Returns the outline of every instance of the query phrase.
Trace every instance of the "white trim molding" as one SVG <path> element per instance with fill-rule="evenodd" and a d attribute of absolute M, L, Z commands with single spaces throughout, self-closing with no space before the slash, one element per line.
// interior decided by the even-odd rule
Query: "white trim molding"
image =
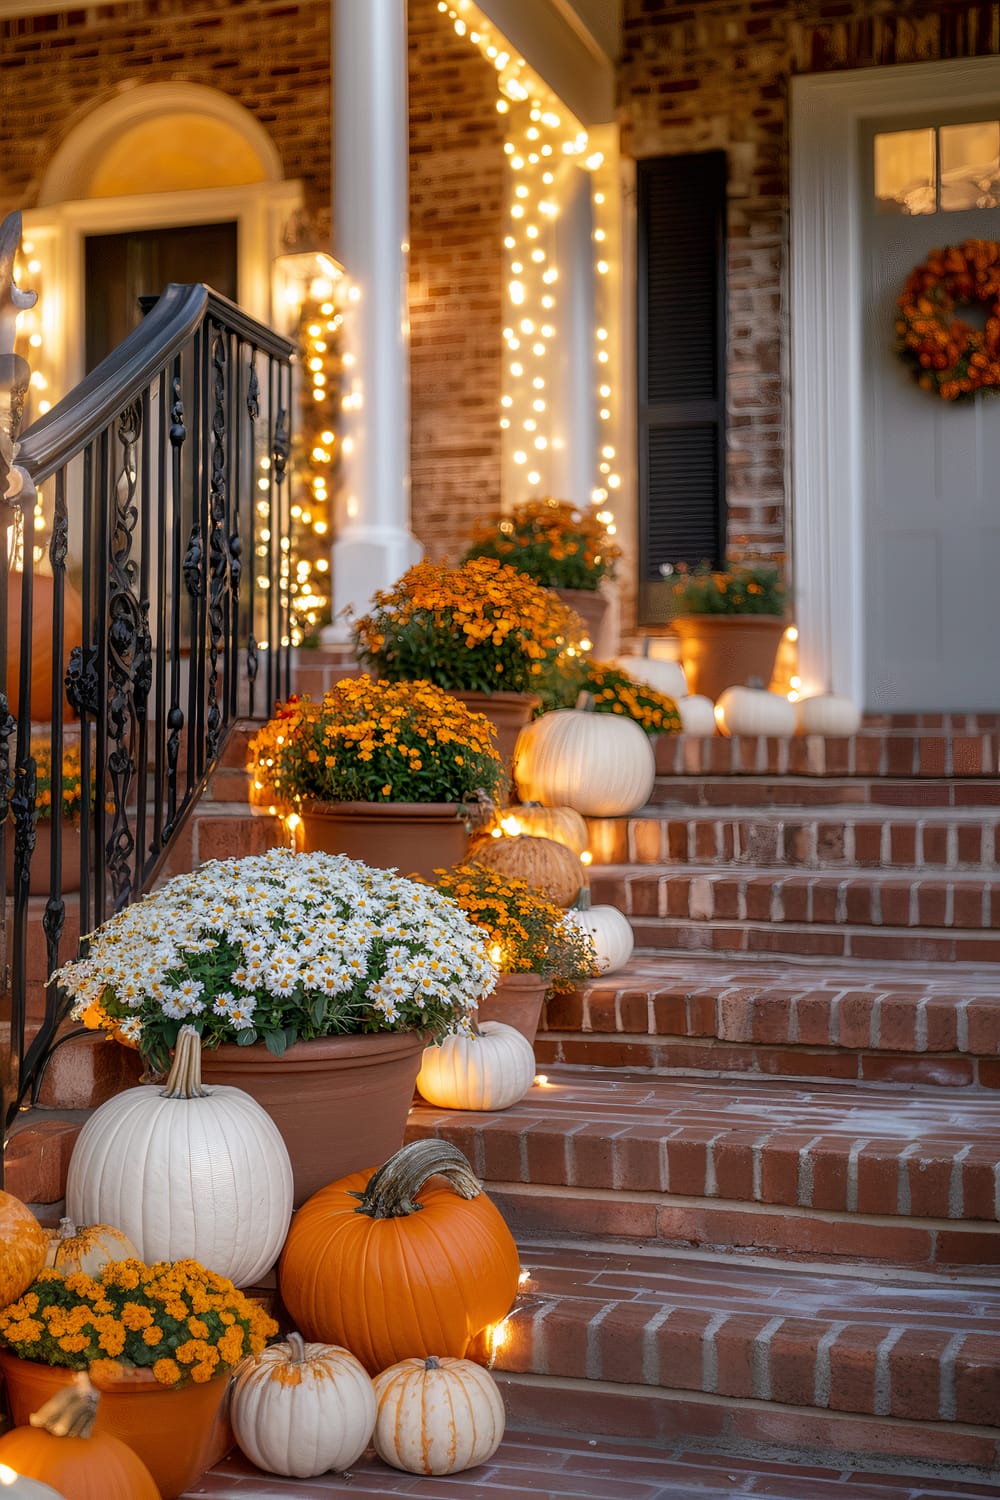
<path fill-rule="evenodd" d="M 791 82 L 791 173 L 790 190 L 791 284 L 792 532 L 800 669 L 804 693 L 832 689 L 865 706 L 863 503 L 860 320 L 860 170 L 859 129 L 861 122 L 954 105 L 987 105 L 995 112 L 1000 94 L 1000 59 L 978 58 L 798 77 Z"/>

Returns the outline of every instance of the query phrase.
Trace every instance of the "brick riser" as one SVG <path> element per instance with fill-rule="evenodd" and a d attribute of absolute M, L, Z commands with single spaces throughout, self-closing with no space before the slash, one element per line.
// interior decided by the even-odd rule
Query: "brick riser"
<path fill-rule="evenodd" d="M 745 808 L 790 808 L 838 806 L 849 813 L 853 808 L 928 810 L 992 808 L 1000 807 L 1000 780 L 983 778 L 964 780 L 885 778 L 815 778 L 768 775 L 760 777 L 748 775 L 737 778 L 698 776 L 657 777 L 649 799 L 649 807 L 727 809 L 737 806 Z"/>
<path fill-rule="evenodd" d="M 1000 731 L 995 716 L 981 715 L 979 728 L 908 729 L 896 724 L 861 729 L 856 736 L 837 738 L 814 736 L 770 737 L 658 736 L 655 745 L 657 773 L 662 776 L 745 776 L 760 775 L 842 777 L 965 778 L 996 777 L 1000 771 Z"/>
<path fill-rule="evenodd" d="M 1000 861 L 1000 813 L 986 815 L 981 807 L 966 811 L 877 813 L 834 807 L 813 808 L 676 810 L 672 807 L 656 816 L 587 820 L 595 866 L 620 864 L 659 865 L 783 867 L 815 870 L 869 868 L 929 869 L 933 874 L 951 870 L 994 874 Z"/>

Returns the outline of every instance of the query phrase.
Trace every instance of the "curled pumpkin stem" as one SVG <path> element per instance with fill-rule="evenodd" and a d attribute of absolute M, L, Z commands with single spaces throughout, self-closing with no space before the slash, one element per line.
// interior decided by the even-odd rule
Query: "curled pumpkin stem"
<path fill-rule="evenodd" d="M 72 1384 L 57 1391 L 37 1412 L 30 1414 L 29 1420 L 32 1427 L 40 1427 L 56 1437 L 90 1437 L 95 1423 L 99 1399 L 99 1395 L 85 1372 L 78 1372 Z"/>
<path fill-rule="evenodd" d="M 305 1359 L 305 1342 L 302 1335 L 295 1330 L 287 1334 L 284 1341 L 290 1350 L 290 1362 L 294 1364 L 302 1364 Z"/>
<path fill-rule="evenodd" d="M 473 1199 L 482 1192 L 482 1185 L 462 1152 L 449 1143 L 434 1138 L 410 1143 L 394 1155 L 374 1173 L 363 1193 L 355 1194 L 360 1200 L 356 1212 L 375 1218 L 404 1217 L 421 1209 L 423 1205 L 414 1197 L 432 1176 L 443 1176 L 459 1197 Z"/>
<path fill-rule="evenodd" d="M 190 1025 L 181 1027 L 178 1035 L 174 1060 L 160 1097 L 175 1099 L 189 1099 L 209 1096 L 211 1091 L 203 1086 L 201 1076 L 201 1037 L 196 1028 Z"/>

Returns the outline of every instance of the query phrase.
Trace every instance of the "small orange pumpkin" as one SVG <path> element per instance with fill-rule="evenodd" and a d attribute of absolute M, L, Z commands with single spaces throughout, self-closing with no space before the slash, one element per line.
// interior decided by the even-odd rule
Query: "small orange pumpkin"
<path fill-rule="evenodd" d="M 373 1375 L 399 1360 L 438 1353 L 461 1358 L 482 1331 L 509 1312 L 519 1288 L 519 1253 L 507 1225 L 460 1151 L 443 1140 L 425 1139 L 406 1145 L 378 1170 L 354 1173 L 315 1193 L 294 1216 L 279 1266 L 279 1286 L 287 1310 L 307 1340 L 345 1346 Z M 432 1177 L 445 1177 L 446 1184 L 427 1185 Z"/>
<path fill-rule="evenodd" d="M 31 1415 L 31 1426 L 14 1428 L 0 1438 L 0 1464 L 7 1464 L 16 1472 L 49 1484 L 66 1500 L 160 1500 L 160 1492 L 144 1463 L 125 1443 L 110 1434 L 92 1432 L 99 1397 L 82 1371 L 73 1385 L 61 1389 L 39 1412 Z"/>
<path fill-rule="evenodd" d="M 31 1211 L 23 1202 L 10 1193 L 0 1190 L 0 1307 L 4 1307 L 19 1298 L 30 1285 L 44 1265 L 48 1241 L 48 1237 Z"/>

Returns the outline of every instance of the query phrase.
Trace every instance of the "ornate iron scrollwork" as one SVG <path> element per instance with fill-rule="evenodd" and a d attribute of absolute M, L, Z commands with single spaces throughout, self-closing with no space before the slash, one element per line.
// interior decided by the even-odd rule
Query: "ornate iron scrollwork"
<path fill-rule="evenodd" d="M 214 403 L 212 417 L 212 443 L 209 505 L 210 523 L 209 546 L 209 595 L 208 608 L 209 642 L 208 706 L 206 718 L 206 749 L 209 762 L 214 761 L 218 753 L 221 722 L 221 713 L 218 698 L 218 660 L 225 633 L 224 603 L 229 581 L 229 546 L 225 526 L 227 515 L 226 415 L 227 359 L 226 336 L 217 329 L 212 348 Z"/>
<path fill-rule="evenodd" d="M 86 714 L 96 716 L 98 709 L 98 647 L 92 646 L 85 652 L 83 646 L 75 646 L 70 651 L 64 683 L 68 700 L 77 716 L 82 718 Z"/>
<path fill-rule="evenodd" d="M 136 587 L 137 566 L 131 555 L 138 514 L 136 503 L 137 475 L 137 447 L 142 428 L 141 404 L 133 402 L 119 415 L 117 436 L 122 450 L 122 462 L 115 486 L 115 509 L 110 548 L 108 615 L 108 742 L 111 747 L 107 762 L 112 804 L 110 832 L 106 843 L 105 854 L 116 911 L 130 900 L 132 881 L 130 863 L 136 846 L 129 818 L 128 798 L 135 767 L 136 712 L 135 675 L 144 628 L 148 628 Z"/>

